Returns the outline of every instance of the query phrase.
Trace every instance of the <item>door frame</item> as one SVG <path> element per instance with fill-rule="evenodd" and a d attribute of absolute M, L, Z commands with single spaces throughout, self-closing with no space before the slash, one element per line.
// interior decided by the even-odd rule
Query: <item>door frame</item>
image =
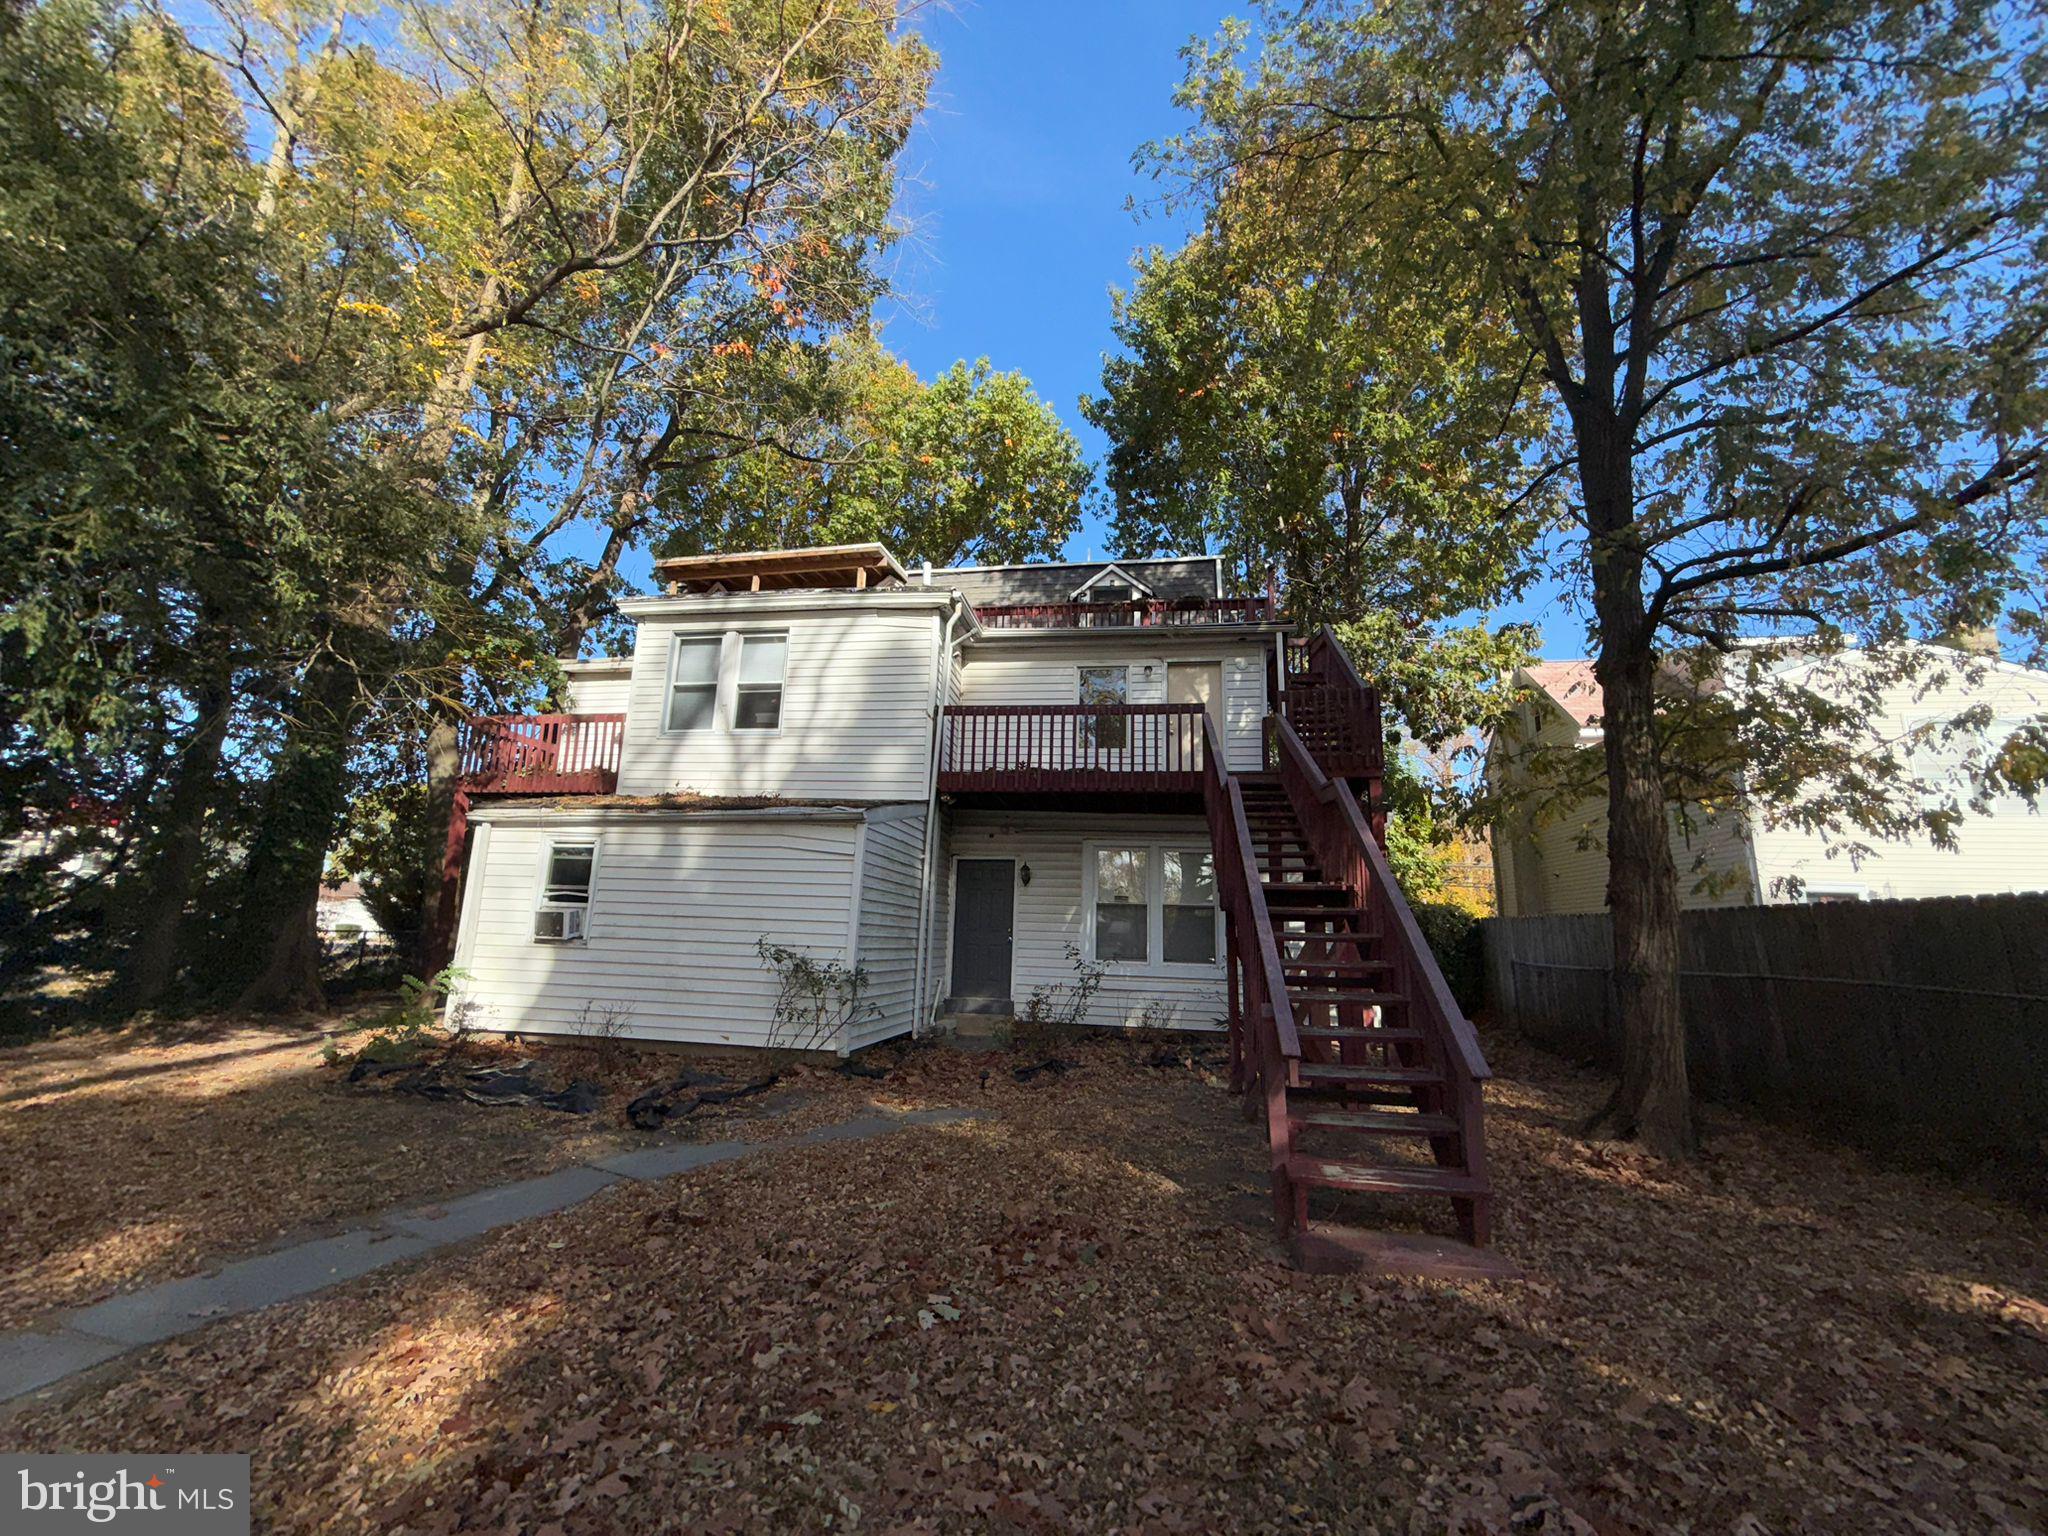
<path fill-rule="evenodd" d="M 946 988 L 945 999 L 952 999 L 958 995 L 953 992 L 954 974 L 953 963 L 959 911 L 957 891 L 959 865 L 963 860 L 1008 863 L 1011 868 L 1012 928 L 1007 997 L 1014 1007 L 1016 999 L 1017 943 L 1018 918 L 1017 879 L 1018 858 L 1013 855 L 974 853 L 955 853 L 950 858 L 948 876 L 948 923 L 945 964 Z"/>
<path fill-rule="evenodd" d="M 1228 693 L 1232 657 L 1225 655 L 1169 655 L 1164 658 L 1162 681 L 1162 696 L 1167 703 L 1171 703 L 1171 673 L 1174 666 L 1212 666 L 1218 669 L 1218 686 L 1214 717 L 1219 741 L 1225 750 L 1226 764 L 1232 743 L 1229 726 Z"/>

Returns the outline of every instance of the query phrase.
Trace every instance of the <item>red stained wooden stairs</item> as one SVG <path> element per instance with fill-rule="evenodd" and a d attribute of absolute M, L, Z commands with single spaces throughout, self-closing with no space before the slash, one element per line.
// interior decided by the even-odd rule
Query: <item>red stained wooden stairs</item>
<path fill-rule="evenodd" d="M 1268 768 L 1257 774 L 1209 773 L 1206 798 L 1225 912 L 1230 980 L 1233 1086 L 1247 1095 L 1247 1114 L 1265 1113 L 1275 1217 L 1302 1257 L 1311 1241 L 1325 1260 L 1332 1233 L 1378 1241 L 1343 1224 L 1383 1197 L 1449 1199 L 1465 1242 L 1477 1248 L 1489 1240 L 1492 1192 L 1485 1165 L 1481 1084 L 1489 1071 L 1386 863 L 1378 805 L 1378 707 L 1326 630 L 1305 648 L 1303 675 L 1291 678 L 1284 700 L 1312 699 L 1314 709 L 1269 718 Z"/>

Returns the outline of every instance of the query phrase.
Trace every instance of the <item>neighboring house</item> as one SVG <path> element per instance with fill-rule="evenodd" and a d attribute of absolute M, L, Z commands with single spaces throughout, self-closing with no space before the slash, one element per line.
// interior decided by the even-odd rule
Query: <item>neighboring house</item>
<path fill-rule="evenodd" d="M 364 941 L 380 942 L 388 938 L 388 933 L 366 905 L 359 883 L 354 879 L 321 886 L 316 907 L 316 928 L 323 939 L 352 944 Z"/>
<path fill-rule="evenodd" d="M 1852 861 L 1842 839 L 1774 822 L 1760 807 L 1742 800 L 1717 814 L 1672 815 L 1671 845 L 1685 908 L 1984 894 L 2048 888 L 2048 817 L 2034 812 L 2017 796 L 2005 796 L 1964 823 L 1954 850 L 1938 848 L 1926 837 L 1872 844 L 1872 852 Z M 1494 856 L 1499 913 L 1504 916 L 1594 912 L 1606 908 L 1605 802 L 1591 800 L 1568 806 L 1523 803 L 1496 832 Z M 1531 690 L 1514 723 L 1491 743 L 1486 767 L 1490 788 L 1524 790 L 1522 758 L 1530 745 L 1562 751 L 1601 751 L 1601 694 L 1590 661 L 1536 663 L 1515 673 L 1515 681 Z M 1921 727 L 1952 720 L 1969 708 L 1988 707 L 1993 741 L 2048 710 L 2048 674 L 1984 658 L 1982 680 L 1971 684 L 1953 667 L 1940 687 L 1905 681 L 1888 686 L 1872 729 L 1887 739 L 1899 739 Z M 1930 742 L 1919 749 L 1910 767 L 1922 779 L 1941 779 L 1959 748 Z M 1831 665 L 1852 669 L 1862 663 L 1853 653 Z M 1816 664 L 1794 660 L 1784 664 L 1793 672 Z"/>

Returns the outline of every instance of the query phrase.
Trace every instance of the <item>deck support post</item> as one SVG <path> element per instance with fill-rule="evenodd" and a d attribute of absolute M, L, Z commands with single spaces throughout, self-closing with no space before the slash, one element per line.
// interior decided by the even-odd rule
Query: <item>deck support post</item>
<path fill-rule="evenodd" d="M 452 801 L 436 908 L 424 948 L 424 963 L 427 976 L 432 977 L 447 965 L 453 956 L 463 877 L 470 835 L 469 819 L 470 797 L 466 787 L 458 783 Z"/>
<path fill-rule="evenodd" d="M 1244 1073 L 1245 1050 L 1241 992 L 1241 970 L 1242 960 L 1236 921 L 1226 912 L 1225 923 L 1226 953 L 1226 971 L 1228 982 L 1228 1032 L 1230 1055 L 1230 1084 L 1234 1092 L 1243 1092 L 1245 1088 Z"/>

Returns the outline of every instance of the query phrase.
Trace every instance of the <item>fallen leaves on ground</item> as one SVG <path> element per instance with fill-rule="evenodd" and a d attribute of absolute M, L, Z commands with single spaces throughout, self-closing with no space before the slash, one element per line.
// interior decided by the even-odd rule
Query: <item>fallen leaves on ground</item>
<path fill-rule="evenodd" d="M 320 1059 L 324 1036 L 312 1027 L 260 1028 L 241 1022 L 204 1021 L 179 1028 L 81 1032 L 0 1051 L 0 1326 L 15 1326 L 53 1308 L 82 1305 L 114 1291 L 195 1271 L 297 1231 L 552 1169 L 612 1147 L 615 1129 L 533 1111 L 432 1103 L 352 1088 Z"/>
<path fill-rule="evenodd" d="M 921 1052 L 866 1089 L 915 1104 L 970 1103 L 986 1117 L 865 1140 L 773 1149 L 656 1184 L 620 1186 L 577 1208 L 419 1264 L 152 1350 L 93 1392 L 17 1415 L 7 1437 L 18 1448 L 79 1452 L 141 1445 L 255 1453 L 256 1519 L 270 1532 L 1071 1531 L 1545 1532 L 2031 1530 L 2048 1518 L 2041 1447 L 2048 1442 L 2048 1263 L 2037 1222 L 2019 1210 L 1746 1121 L 1715 1125 L 1713 1157 L 1681 1170 L 1568 1133 L 1601 1085 L 1514 1043 L 1495 1042 L 1488 1126 L 1504 1249 L 1529 1272 L 1519 1285 L 1302 1275 L 1277 1255 L 1266 1216 L 1260 1134 L 1205 1072 L 1148 1067 L 1144 1050 L 1110 1042 L 1066 1048 L 1077 1068 L 1018 1084 L 1012 1071 L 1037 1057 Z"/>

